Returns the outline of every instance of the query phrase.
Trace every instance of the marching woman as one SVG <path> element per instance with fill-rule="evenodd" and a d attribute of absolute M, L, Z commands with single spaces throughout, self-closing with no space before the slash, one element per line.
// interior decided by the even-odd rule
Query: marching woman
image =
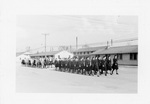
<path fill-rule="evenodd" d="M 33 67 L 36 67 L 36 59 L 33 59 Z"/>
<path fill-rule="evenodd" d="M 118 62 L 117 55 L 115 55 L 113 59 L 112 71 L 111 74 L 112 75 L 114 70 L 116 70 L 116 74 L 118 75 Z"/>
<path fill-rule="evenodd" d="M 75 71 L 78 75 L 79 73 L 79 60 L 80 59 L 76 58 L 75 63 L 76 64 Z"/>
<path fill-rule="evenodd" d="M 24 58 L 21 62 L 23 66 L 24 65 L 27 63 L 25 63 L 25 59 Z"/>
<path fill-rule="evenodd" d="M 110 70 L 110 75 L 111 73 L 112 68 L 111 65 L 111 60 L 110 56 L 108 56 L 107 61 L 106 65 L 107 64 L 106 68 L 107 66 L 106 74 L 108 70 L 109 72 Z"/>
<path fill-rule="evenodd" d="M 84 74 L 86 75 L 89 71 L 88 58 L 85 58 L 85 69 Z"/>
<path fill-rule="evenodd" d="M 105 71 L 107 71 L 106 62 L 106 56 L 104 56 L 101 62 L 102 66 L 101 71 L 101 73 L 102 75 L 104 70 L 105 72 L 105 76 L 107 76 L 107 72 Z"/>
<path fill-rule="evenodd" d="M 61 59 L 59 59 L 58 62 L 59 71 L 61 71 Z"/>
<path fill-rule="evenodd" d="M 68 62 L 68 72 L 71 72 L 72 67 L 71 69 L 72 66 L 71 61 L 72 63 L 72 59 L 69 59 Z"/>
<path fill-rule="evenodd" d="M 72 57 L 71 61 L 70 65 L 71 63 L 71 71 L 73 74 L 74 70 L 74 59 Z"/>
<path fill-rule="evenodd" d="M 103 74 L 103 72 L 105 69 L 105 64 L 104 66 L 105 62 L 105 57 L 103 57 L 101 61 L 101 73 L 99 74 Z"/>
<path fill-rule="evenodd" d="M 54 62 L 56 70 L 57 71 L 58 66 L 59 68 L 57 57 Z"/>
<path fill-rule="evenodd" d="M 91 61 L 91 68 L 90 73 L 93 77 L 95 75 L 96 71 L 96 60 L 94 56 Z"/>
<path fill-rule="evenodd" d="M 96 69 L 98 69 L 97 74 L 97 76 L 98 78 L 101 72 L 102 67 L 102 63 L 100 62 L 102 62 L 102 58 L 100 56 L 97 60 L 98 64 L 98 68 Z"/>

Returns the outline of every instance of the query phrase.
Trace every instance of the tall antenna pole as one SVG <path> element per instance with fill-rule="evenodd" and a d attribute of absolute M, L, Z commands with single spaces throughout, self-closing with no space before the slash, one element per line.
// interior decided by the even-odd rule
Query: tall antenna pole
<path fill-rule="evenodd" d="M 41 34 L 45 36 L 45 55 L 46 53 L 46 36 L 50 34 L 47 33 L 46 33 Z M 45 56 L 46 58 L 46 55 Z"/>

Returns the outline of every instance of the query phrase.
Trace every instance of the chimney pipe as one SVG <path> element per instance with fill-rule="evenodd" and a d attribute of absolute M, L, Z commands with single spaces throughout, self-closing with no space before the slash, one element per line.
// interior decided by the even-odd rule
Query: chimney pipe
<path fill-rule="evenodd" d="M 76 37 L 76 51 L 78 48 L 78 37 Z"/>
<path fill-rule="evenodd" d="M 113 40 L 111 38 L 111 46 L 113 46 Z"/>
<path fill-rule="evenodd" d="M 107 48 L 109 46 L 109 42 L 107 40 Z"/>

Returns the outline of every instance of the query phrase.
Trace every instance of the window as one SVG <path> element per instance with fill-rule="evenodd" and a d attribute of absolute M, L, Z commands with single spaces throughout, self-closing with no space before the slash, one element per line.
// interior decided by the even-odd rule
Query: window
<path fill-rule="evenodd" d="M 137 60 L 137 53 L 130 53 L 130 60 Z"/>
<path fill-rule="evenodd" d="M 85 52 L 84 53 L 85 55 Z"/>
<path fill-rule="evenodd" d="M 86 53 L 89 54 L 89 52 Z"/>
<path fill-rule="evenodd" d="M 79 53 L 82 54 L 82 52 Z"/>
<path fill-rule="evenodd" d="M 122 59 L 122 54 L 118 54 L 118 60 L 122 60 L 123 58 Z"/>

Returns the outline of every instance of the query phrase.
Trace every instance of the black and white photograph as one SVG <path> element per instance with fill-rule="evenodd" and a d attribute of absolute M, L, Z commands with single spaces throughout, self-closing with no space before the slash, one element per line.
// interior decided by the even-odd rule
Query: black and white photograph
<path fill-rule="evenodd" d="M 150 104 L 149 94 L 150 96 L 149 53 L 149 36 L 150 30 L 149 28 L 150 20 L 148 0 L 68 0 L 0 0 L 0 104 L 131 104 Z"/>
<path fill-rule="evenodd" d="M 16 20 L 17 24 L 16 51 L 16 92 L 23 93 L 114 93 L 137 93 L 137 88 L 138 80 L 137 76 L 138 70 L 138 16 L 134 15 L 71 15 L 18 15 Z"/>

